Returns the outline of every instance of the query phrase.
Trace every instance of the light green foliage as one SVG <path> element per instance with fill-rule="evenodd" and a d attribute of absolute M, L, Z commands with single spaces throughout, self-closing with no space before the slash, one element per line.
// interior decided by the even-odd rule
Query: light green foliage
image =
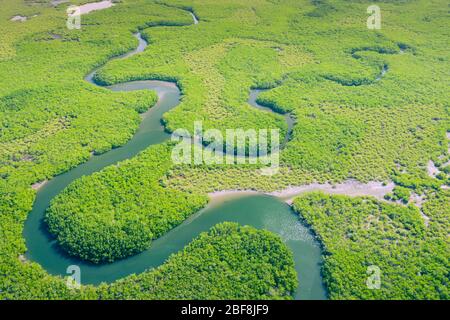
<path fill-rule="evenodd" d="M 255 10 L 256 18 L 240 25 L 239 30 L 228 29 L 226 34 L 232 33 L 233 37 L 250 38 L 260 44 L 254 55 L 265 55 L 264 46 L 272 41 L 279 63 L 272 66 L 273 81 L 259 80 L 261 86 L 268 85 L 277 87 L 260 95 L 259 101 L 283 112 L 291 112 L 296 119 L 292 139 L 282 154 L 282 165 L 295 171 L 296 178 L 280 175 L 273 178 L 273 184 L 283 187 L 288 179 L 300 185 L 311 175 L 318 181 L 342 181 L 351 177 L 362 181 L 396 179 L 403 171 L 419 179 L 426 178 L 425 166 L 428 160 L 447 156 L 447 143 L 446 132 L 449 127 L 448 108 L 449 94 L 448 53 L 445 53 L 448 23 L 445 19 L 445 6 L 437 2 L 418 1 L 395 3 L 385 2 L 381 3 L 383 23 L 381 31 L 368 31 L 365 25 L 368 2 L 314 1 L 315 7 L 297 1 L 297 6 L 289 2 L 283 2 L 269 9 L 263 5 Z M 204 186 L 218 174 L 210 168 L 194 168 L 184 186 L 189 187 L 193 180 Z M 246 184 L 247 173 L 234 175 L 233 169 L 226 173 L 232 182 L 226 185 Z M 227 55 L 233 56 L 234 66 L 246 61 L 245 57 L 237 60 L 234 51 L 228 50 Z M 323 15 L 309 14 L 317 8 L 334 8 Z M 220 67 L 226 59 L 209 55 L 209 60 L 219 60 Z M 217 67 L 221 74 L 230 77 L 230 72 Z M 388 68 L 386 74 L 379 79 L 382 67 Z M 303 57 L 303 63 L 295 62 L 293 57 Z M 171 112 L 172 117 L 181 111 L 181 107 Z M 281 67 L 282 75 L 276 77 L 276 71 Z M 258 29 L 250 23 L 259 20 Z M 271 30 L 267 30 L 264 23 L 269 21 Z M 260 181 L 255 181 L 254 188 L 260 188 Z M 212 80 L 212 71 L 204 77 Z M 241 84 L 236 93 L 245 90 Z M 209 27 L 199 25 L 198 30 Z M 178 186 L 183 183 L 176 179 Z M 206 191 L 212 190 L 205 186 Z"/>

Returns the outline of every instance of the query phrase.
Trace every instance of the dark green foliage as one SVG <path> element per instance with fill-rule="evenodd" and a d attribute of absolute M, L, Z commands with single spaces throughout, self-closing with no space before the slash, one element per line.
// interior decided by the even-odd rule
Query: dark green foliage
<path fill-rule="evenodd" d="M 131 276 L 115 283 L 105 290 L 100 290 L 101 298 L 114 299 L 280 299 L 291 298 L 297 286 L 296 275 L 292 255 L 279 238 L 267 231 L 260 231 L 248 226 L 243 227 L 233 223 L 223 223 L 214 227 L 207 233 L 202 234 L 181 252 L 170 257 L 165 264 L 151 272 L 136 276 Z"/>
<path fill-rule="evenodd" d="M 370 198 L 350 198 L 342 196 L 330 196 L 319 193 L 313 193 L 297 198 L 294 202 L 294 208 L 307 223 L 311 225 L 323 245 L 324 253 L 324 261 L 323 272 L 325 284 L 332 299 L 449 299 L 448 276 L 449 261 L 448 250 L 448 233 L 449 219 L 450 198 L 448 194 L 442 193 L 431 195 L 424 210 L 425 214 L 431 219 L 429 226 L 426 226 L 417 208 L 412 206 L 406 207 L 378 202 Z M 381 271 L 381 289 L 369 289 L 366 283 L 369 276 L 367 269 L 370 266 L 377 266 Z"/>

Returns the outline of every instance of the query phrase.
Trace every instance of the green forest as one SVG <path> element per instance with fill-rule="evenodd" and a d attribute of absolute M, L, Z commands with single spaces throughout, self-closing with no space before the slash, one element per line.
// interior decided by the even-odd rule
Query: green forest
<path fill-rule="evenodd" d="M 450 66 L 448 2 L 441 0 L 394 0 L 374 1 L 381 9 L 381 30 L 367 29 L 369 0 L 114 0 L 112 7 L 81 15 L 81 29 L 68 29 L 66 7 L 95 1 L 75 0 L 59 3 L 49 0 L 0 0 L 0 228 L 0 299 L 292 299 L 303 284 L 298 282 L 293 256 L 282 237 L 268 231 L 225 221 L 202 233 L 158 267 L 108 283 L 82 285 L 80 289 L 68 289 L 65 277 L 54 275 L 28 257 L 24 228 L 40 191 L 38 185 L 52 180 L 91 160 L 125 146 L 139 132 L 142 119 L 163 99 L 153 90 L 115 91 L 107 87 L 132 81 L 160 80 L 175 83 L 181 92 L 180 103 L 161 117 L 162 130 L 168 134 L 182 127 L 192 132 L 195 121 L 201 121 L 205 130 L 214 128 L 225 135 L 226 129 L 279 129 L 282 138 L 289 130 L 283 114 L 290 114 L 295 121 L 290 139 L 280 152 L 280 173 L 271 176 L 261 175 L 259 164 L 174 164 L 170 157 L 175 143 L 168 141 L 151 146 L 129 158 L 74 180 L 52 199 L 41 223 L 63 254 L 97 265 L 110 264 L 137 255 L 211 203 L 211 193 L 229 190 L 248 190 L 267 193 L 315 183 L 335 185 L 349 181 L 393 183 L 394 189 L 380 198 L 310 192 L 294 198 L 292 208 L 299 220 L 311 229 L 322 250 L 321 274 L 328 299 L 449 299 L 450 167 Z M 372 291 L 366 286 L 367 268 L 374 265 L 382 270 L 381 288 Z M 249 105 L 248 100 L 252 89 L 265 89 L 256 100 L 275 112 L 264 112 Z M 137 31 L 148 44 L 143 52 L 124 58 L 117 58 L 138 47 Z M 84 77 L 97 68 L 92 84 Z"/>
<path fill-rule="evenodd" d="M 320 193 L 312 193 L 294 200 L 294 209 L 313 229 L 323 245 L 325 261 L 322 269 L 326 285 L 329 289 L 331 299 L 337 299 L 449 299 L 448 278 L 448 224 L 449 206 L 445 206 L 445 197 L 439 193 L 431 195 L 423 211 L 431 218 L 430 225 L 426 227 L 417 208 L 411 205 L 407 207 L 395 204 L 381 203 L 369 198 L 350 198 L 343 196 L 331 196 Z M 366 285 L 366 268 L 374 264 L 382 270 L 383 279 L 380 290 L 369 290 Z"/>

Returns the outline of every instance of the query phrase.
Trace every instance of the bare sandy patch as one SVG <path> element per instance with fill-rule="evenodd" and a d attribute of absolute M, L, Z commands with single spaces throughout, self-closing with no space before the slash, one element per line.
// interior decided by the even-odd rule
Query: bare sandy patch
<path fill-rule="evenodd" d="M 214 192 L 208 194 L 211 199 L 221 198 L 223 197 L 240 194 L 264 194 L 274 196 L 283 200 L 288 204 L 292 204 L 293 199 L 297 196 L 308 192 L 317 191 L 321 191 L 330 194 L 337 194 L 351 196 L 372 196 L 380 200 L 384 200 L 384 196 L 392 191 L 394 187 L 394 183 L 391 182 L 384 185 L 382 182 L 376 182 L 362 183 L 354 180 L 350 180 L 343 183 L 333 185 L 328 183 L 324 184 L 315 183 L 297 186 L 292 186 L 279 191 L 269 192 L 260 192 L 253 190 L 226 190 Z"/>
<path fill-rule="evenodd" d="M 25 16 L 17 15 L 13 17 L 9 20 L 12 21 L 25 22 L 28 18 Z"/>
<path fill-rule="evenodd" d="M 45 181 L 38 182 L 32 185 L 32 189 L 34 190 L 38 190 L 44 186 L 48 181 L 49 180 L 43 180 Z"/>
<path fill-rule="evenodd" d="M 111 7 L 115 5 L 111 2 L 113 1 L 99 1 L 101 2 L 97 2 L 89 3 L 79 6 L 80 12 L 80 14 L 87 14 L 93 11 L 105 9 L 106 9 Z"/>

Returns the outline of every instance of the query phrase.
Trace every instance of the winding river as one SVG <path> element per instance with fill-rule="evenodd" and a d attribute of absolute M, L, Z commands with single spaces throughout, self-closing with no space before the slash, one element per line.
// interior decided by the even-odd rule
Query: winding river
<path fill-rule="evenodd" d="M 216 194 L 205 208 L 194 214 L 181 224 L 153 242 L 147 250 L 131 257 L 108 264 L 96 265 L 68 255 L 62 251 L 54 238 L 48 233 L 44 218 L 45 213 L 52 199 L 56 196 L 73 181 L 84 175 L 89 175 L 105 167 L 133 157 L 141 151 L 152 145 L 161 143 L 170 137 L 161 124 L 162 115 L 179 104 L 181 95 L 180 91 L 176 84 L 169 82 L 148 80 L 127 82 L 101 88 L 115 91 L 155 90 L 159 98 L 156 105 L 143 114 L 143 119 L 137 131 L 130 141 L 123 146 L 100 155 L 91 156 L 90 160 L 63 174 L 57 176 L 40 187 L 32 210 L 25 224 L 24 235 L 27 247 L 26 258 L 38 263 L 51 274 L 56 275 L 67 276 L 67 266 L 78 265 L 81 269 L 81 283 L 86 284 L 98 284 L 102 282 L 111 282 L 134 273 L 140 273 L 163 264 L 170 255 L 181 250 L 202 232 L 207 231 L 216 224 L 225 221 L 233 221 L 243 225 L 248 225 L 278 233 L 292 252 L 300 286 L 296 293 L 296 299 L 326 299 L 326 292 L 320 275 L 321 253 L 320 247 L 308 228 L 302 224 L 289 205 L 284 202 L 281 194 L 266 195 L 246 192 Z M 288 191 L 287 196 L 310 190 L 323 190 L 327 192 L 349 194 L 353 192 L 376 196 L 381 196 L 392 189 L 392 185 L 384 187 L 380 185 L 361 185 L 354 182 L 339 186 L 323 185 L 310 185 Z M 144 51 L 147 45 L 140 33 L 133 34 L 139 41 L 138 47 L 133 51 L 112 59 L 123 59 Z M 272 112 L 270 108 L 259 105 L 256 101 L 258 96 L 263 90 L 254 89 L 250 93 L 248 103 L 254 107 Z M 285 138 L 284 144 L 288 142 L 291 136 L 294 120 L 290 114 L 284 114 L 288 128 L 288 133 Z M 98 86 L 93 80 L 98 67 L 86 76 L 85 81 Z M 388 71 L 386 65 L 376 82 Z M 199 19 L 190 11 L 195 25 Z"/>
<path fill-rule="evenodd" d="M 180 90 L 173 82 L 150 81 L 132 81 L 103 88 L 114 91 L 155 90 L 159 98 L 158 103 L 143 115 L 143 119 L 136 133 L 128 143 L 121 147 L 100 155 L 91 156 L 90 160 L 63 174 L 57 176 L 39 188 L 33 208 L 24 226 L 24 236 L 27 248 L 26 258 L 39 263 L 49 274 L 67 276 L 67 266 L 78 265 L 81 270 L 81 284 L 98 284 L 102 282 L 110 282 L 134 273 L 140 273 L 148 269 L 157 267 L 165 262 L 170 255 L 179 251 L 202 232 L 207 231 L 216 224 L 225 221 L 233 221 L 243 225 L 249 225 L 259 228 L 263 228 L 279 234 L 293 253 L 300 286 L 296 294 L 296 299 L 326 299 L 326 292 L 323 286 L 320 273 L 321 251 L 317 242 L 308 229 L 304 226 L 286 203 L 273 196 L 258 194 L 237 194 L 214 197 L 207 207 L 193 215 L 180 225 L 153 242 L 150 248 L 139 254 L 110 264 L 96 265 L 68 255 L 62 251 L 54 238 L 48 233 L 44 218 L 45 212 L 53 198 L 57 195 L 73 181 L 84 175 L 89 175 L 107 166 L 132 157 L 149 146 L 163 142 L 170 137 L 160 122 L 162 115 L 180 103 Z M 135 36 L 139 41 L 138 47 L 131 52 L 116 58 L 125 58 L 143 51 L 147 44 L 138 32 Z M 249 100 L 250 105 L 263 108 L 256 103 L 256 97 L 260 91 L 252 90 Z M 93 78 L 98 69 L 86 76 L 85 80 L 95 85 Z M 194 23 L 199 22 L 193 13 Z M 293 123 L 288 123 L 291 129 Z"/>

